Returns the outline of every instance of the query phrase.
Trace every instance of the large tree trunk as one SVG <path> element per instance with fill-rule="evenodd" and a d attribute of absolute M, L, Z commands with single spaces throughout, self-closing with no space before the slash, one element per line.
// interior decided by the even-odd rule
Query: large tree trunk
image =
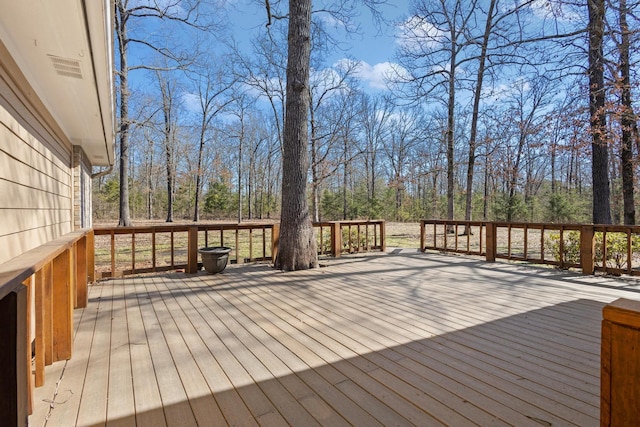
<path fill-rule="evenodd" d="M 120 90 L 120 119 L 119 134 L 120 150 L 119 169 L 120 178 L 119 205 L 119 226 L 131 226 L 129 202 L 129 130 L 130 126 L 128 114 L 129 99 L 128 76 L 127 53 L 127 38 L 126 31 L 127 15 L 121 1 L 116 1 L 116 34 L 119 45 L 119 54 L 120 68 L 119 72 Z"/>
<path fill-rule="evenodd" d="M 633 134 L 635 121 L 633 111 L 631 96 L 630 67 L 630 38 L 627 17 L 628 12 L 626 0 L 620 0 L 620 26 L 621 34 L 620 55 L 620 69 L 622 100 L 622 109 L 621 126 L 622 130 L 621 147 L 622 175 L 622 186 L 624 209 L 624 225 L 635 225 L 634 179 L 633 150 Z"/>
<path fill-rule="evenodd" d="M 311 0 L 300 0 L 289 3 L 289 14 L 286 112 L 284 133 L 281 224 L 278 254 L 275 263 L 275 268 L 288 271 L 312 268 L 317 266 L 317 247 L 308 207 L 306 190 L 309 165 L 308 143 L 309 83 L 311 4 Z"/>
<path fill-rule="evenodd" d="M 456 55 L 455 35 L 452 30 L 451 62 L 449 71 L 448 94 L 447 132 L 446 136 L 447 180 L 447 220 L 454 220 L 454 143 L 455 139 L 454 135 L 455 127 L 455 87 Z M 453 226 L 447 226 L 447 233 L 454 233 Z"/>
<path fill-rule="evenodd" d="M 477 138 L 477 126 L 479 118 L 479 107 L 482 94 L 483 81 L 489 40 L 493 23 L 493 16 L 496 0 L 491 0 L 487 14 L 487 18 L 479 60 L 476 85 L 475 89 L 469 143 L 469 151 L 466 184 L 465 221 L 471 221 L 472 212 L 473 180 L 476 156 Z M 464 234 L 471 234 L 471 229 L 467 228 Z"/>
<path fill-rule="evenodd" d="M 603 43 L 605 6 L 603 0 L 588 0 L 589 27 L 589 73 L 590 125 L 592 140 L 592 175 L 593 197 L 593 224 L 611 224 L 610 201 L 610 189 L 608 173 L 608 153 L 606 131 L 604 72 Z"/>

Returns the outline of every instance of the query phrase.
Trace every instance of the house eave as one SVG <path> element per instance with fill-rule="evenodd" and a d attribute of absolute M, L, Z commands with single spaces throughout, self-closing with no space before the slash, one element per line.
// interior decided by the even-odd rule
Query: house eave
<path fill-rule="evenodd" d="M 113 43 L 112 4 L 110 0 L 58 0 L 54 2 L 43 0 L 23 0 L 19 2 L 5 2 L 0 5 L 0 38 L 29 83 L 71 143 L 81 146 L 91 163 L 96 166 L 112 166 L 114 159 L 115 116 L 113 86 Z"/>

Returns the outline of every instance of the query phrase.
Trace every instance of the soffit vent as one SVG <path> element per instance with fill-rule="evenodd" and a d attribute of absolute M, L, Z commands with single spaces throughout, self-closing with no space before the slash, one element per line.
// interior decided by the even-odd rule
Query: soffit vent
<path fill-rule="evenodd" d="M 52 55 L 47 55 L 50 59 L 57 74 L 62 76 L 83 79 L 82 71 L 80 62 L 76 60 Z"/>

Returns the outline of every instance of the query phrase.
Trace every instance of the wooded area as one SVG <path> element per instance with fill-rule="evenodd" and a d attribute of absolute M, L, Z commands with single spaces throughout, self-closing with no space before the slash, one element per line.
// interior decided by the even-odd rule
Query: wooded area
<path fill-rule="evenodd" d="M 378 21 L 379 25 L 394 25 L 398 41 L 395 61 L 386 76 L 387 90 L 372 90 L 361 83 L 362 63 L 353 58 L 326 65 L 323 60 L 336 46 L 335 28 L 327 22 L 342 22 L 341 28 L 354 28 L 363 5 L 347 0 L 327 11 L 323 2 L 313 2 L 309 96 L 309 203 L 312 220 L 367 218 L 398 220 L 445 218 L 509 221 L 607 222 L 596 210 L 609 210 L 612 223 L 635 223 L 639 142 L 633 100 L 637 95 L 638 2 L 593 0 L 573 2 L 476 0 L 439 2 L 412 0 L 409 15 L 399 22 Z M 94 186 L 94 216 L 99 220 L 112 220 L 120 213 L 121 225 L 133 219 L 249 219 L 280 218 L 286 82 L 288 5 L 279 1 L 267 2 L 263 28 L 251 42 L 251 50 L 242 49 L 221 10 L 204 1 L 180 1 L 160 9 L 155 2 L 117 0 L 116 26 L 119 52 L 120 158 L 119 173 L 99 178 Z M 376 1 L 366 3 L 373 10 L 381 10 Z"/>

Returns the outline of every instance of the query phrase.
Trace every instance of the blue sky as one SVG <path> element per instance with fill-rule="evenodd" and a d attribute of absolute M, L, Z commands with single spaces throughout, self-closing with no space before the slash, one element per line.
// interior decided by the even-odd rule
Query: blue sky
<path fill-rule="evenodd" d="M 354 23 L 360 26 L 361 32 L 346 37 L 344 32 L 336 31 L 337 37 L 347 48 L 342 50 L 336 49 L 326 59 L 325 66 L 329 67 L 342 59 L 348 57 L 361 62 L 359 75 L 365 89 L 374 90 L 381 90 L 384 85 L 384 74 L 388 73 L 396 48 L 395 30 L 393 26 L 383 24 L 381 28 L 376 28 L 371 15 L 366 7 L 360 6 L 360 13 Z M 238 0 L 232 7 L 236 10 L 231 12 L 231 26 L 234 36 L 242 46 L 248 49 L 251 36 L 263 31 L 266 20 L 266 12 L 264 7 L 259 7 L 254 0 Z M 386 5 L 381 7 L 382 14 L 389 23 L 408 16 L 409 0 L 395 0 Z"/>

